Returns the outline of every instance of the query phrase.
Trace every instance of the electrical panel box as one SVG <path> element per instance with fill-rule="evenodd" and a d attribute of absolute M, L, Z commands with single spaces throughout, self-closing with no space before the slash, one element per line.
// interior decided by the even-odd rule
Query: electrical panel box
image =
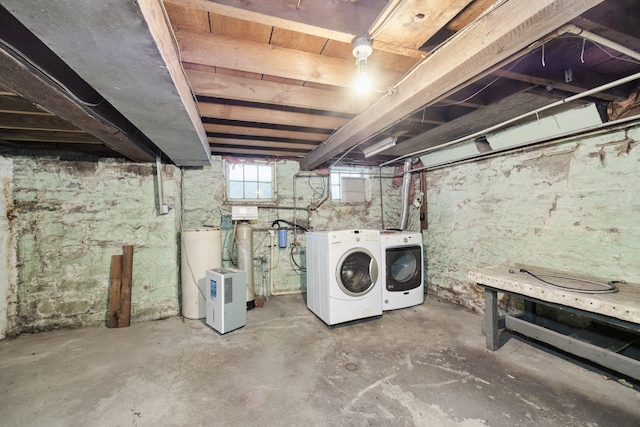
<path fill-rule="evenodd" d="M 246 271 L 230 268 L 218 268 L 206 271 L 206 323 L 220 333 L 223 334 L 239 328 L 246 325 Z"/>
<path fill-rule="evenodd" d="M 258 220 L 258 206 L 232 206 L 232 220 Z"/>

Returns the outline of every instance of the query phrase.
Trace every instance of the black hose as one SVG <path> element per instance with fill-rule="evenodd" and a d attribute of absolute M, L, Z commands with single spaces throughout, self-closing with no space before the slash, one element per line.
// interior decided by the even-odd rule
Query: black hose
<path fill-rule="evenodd" d="M 306 232 L 308 232 L 308 229 L 301 226 L 297 224 L 295 224 L 289 221 L 281 219 L 276 219 L 271 225 L 271 227 L 280 226 L 279 223 L 282 222 L 291 226 L 295 228 L 298 228 Z"/>
<path fill-rule="evenodd" d="M 529 275 L 538 281 L 553 288 L 575 292 L 591 294 L 601 294 L 618 292 L 618 288 L 614 285 L 617 283 L 626 283 L 623 281 L 610 281 L 606 283 L 602 283 L 584 279 L 569 276 L 565 276 L 546 274 L 535 274 L 525 269 L 521 268 L 519 272 Z M 604 289 L 582 289 L 569 287 L 556 284 L 543 279 L 538 276 L 548 277 L 571 280 L 582 282 L 604 287 Z M 509 273 L 515 273 L 515 271 L 510 269 Z"/>

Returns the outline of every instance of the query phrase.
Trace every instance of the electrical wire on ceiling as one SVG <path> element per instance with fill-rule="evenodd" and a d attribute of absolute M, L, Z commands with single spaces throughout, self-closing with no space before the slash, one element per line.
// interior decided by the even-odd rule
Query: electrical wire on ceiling
<path fill-rule="evenodd" d="M 0 38 L 0 43 L 6 48 L 8 53 L 12 55 L 22 63 L 31 67 L 57 86 L 80 104 L 89 107 L 97 107 L 104 103 L 104 98 L 97 102 L 89 102 L 82 99 L 63 83 L 33 61 L 31 59 L 10 43 L 5 40 Z M 123 129 L 118 128 L 121 132 L 126 133 Z"/>
<path fill-rule="evenodd" d="M 384 95 L 374 102 L 369 108 L 372 108 L 387 97 L 393 95 L 399 85 L 405 81 L 419 69 L 427 63 L 431 57 L 439 51 L 443 47 L 459 37 L 475 25 L 488 14 L 492 12 L 507 2 L 509 0 L 499 0 L 477 17 L 474 20 L 430 51 L 428 56 L 425 56 L 423 60 L 415 64 L 404 76 L 385 91 L 372 88 L 376 92 Z M 372 39 L 381 32 L 381 31 L 399 12 L 401 8 L 405 5 L 407 0 L 398 3 L 390 13 L 377 27 L 369 30 L 368 38 Z M 348 150 L 337 160 L 329 167 L 333 167 L 351 152 L 359 144 L 352 147 Z M 344 128 L 353 122 L 358 117 L 356 116 L 341 126 Z M 375 134 L 379 135 L 384 131 L 382 130 Z M 322 144 L 326 144 L 326 139 Z"/>

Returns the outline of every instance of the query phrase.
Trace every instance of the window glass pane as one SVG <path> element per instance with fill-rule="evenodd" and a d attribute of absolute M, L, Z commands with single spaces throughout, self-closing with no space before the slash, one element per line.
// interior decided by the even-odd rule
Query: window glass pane
<path fill-rule="evenodd" d="M 244 186 L 242 182 L 230 182 L 229 185 L 229 197 L 232 198 L 244 198 Z"/>
<path fill-rule="evenodd" d="M 272 170 L 271 166 L 266 166 L 262 165 L 260 166 L 259 167 L 259 181 L 264 182 L 271 182 L 272 180 Z"/>
<path fill-rule="evenodd" d="M 259 198 L 258 197 L 258 183 L 256 182 L 245 182 L 245 191 L 244 198 L 251 199 Z"/>
<path fill-rule="evenodd" d="M 260 183 L 259 186 L 259 198 L 269 198 L 269 200 L 272 196 L 271 191 L 272 193 L 272 188 L 271 183 Z"/>
<path fill-rule="evenodd" d="M 241 165 L 229 165 L 228 169 L 229 171 L 229 180 L 237 181 L 241 181 L 244 179 L 243 174 L 243 166 Z"/>
<path fill-rule="evenodd" d="M 258 167 L 255 165 L 244 165 L 245 176 L 244 177 L 245 181 L 258 181 Z"/>

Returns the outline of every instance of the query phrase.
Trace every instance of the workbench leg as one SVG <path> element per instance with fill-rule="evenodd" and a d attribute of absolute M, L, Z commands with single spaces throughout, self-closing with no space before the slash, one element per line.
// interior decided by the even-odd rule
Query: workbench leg
<path fill-rule="evenodd" d="M 488 289 L 485 288 L 485 318 L 486 340 L 487 349 L 494 350 L 498 349 L 499 338 L 498 331 L 498 318 L 497 295 L 497 291 Z"/>

